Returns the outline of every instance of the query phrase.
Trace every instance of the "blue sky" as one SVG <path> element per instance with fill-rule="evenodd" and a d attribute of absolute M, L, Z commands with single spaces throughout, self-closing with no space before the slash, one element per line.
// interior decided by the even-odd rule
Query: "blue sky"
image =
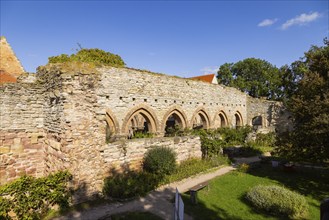
<path fill-rule="evenodd" d="M 264 59 L 279 67 L 297 60 L 313 45 L 323 45 L 323 39 L 329 35 L 328 2 L 315 0 L 309 1 L 288 0 L 282 1 L 110 1 L 1 1 L 1 35 L 6 37 L 27 72 L 34 72 L 38 66 L 46 64 L 49 56 L 59 55 L 63 53 L 72 54 L 79 48 L 78 43 L 84 48 L 99 48 L 120 55 L 129 67 L 142 69 L 184 77 L 188 77 L 216 72 L 219 66 L 227 62 L 235 62 L 251 57 Z"/>

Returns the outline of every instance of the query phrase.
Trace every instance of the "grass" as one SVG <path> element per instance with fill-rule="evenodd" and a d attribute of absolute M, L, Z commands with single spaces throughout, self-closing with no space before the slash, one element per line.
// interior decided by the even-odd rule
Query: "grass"
<path fill-rule="evenodd" d="M 196 219 L 231 219 L 240 220 L 245 219 L 252 220 L 273 219 L 271 220 L 286 219 L 286 217 L 278 216 L 271 216 L 266 213 L 257 211 L 249 204 L 245 198 L 246 192 L 252 187 L 260 184 L 267 185 L 274 184 L 284 186 L 305 196 L 310 207 L 309 212 L 308 219 L 320 219 L 320 213 L 319 207 L 322 200 L 329 197 L 329 170 L 318 170 L 304 168 L 295 172 L 286 172 L 280 169 L 274 169 L 268 165 L 264 165 L 261 167 L 252 169 L 248 173 L 232 172 L 217 178 L 210 182 L 209 189 L 205 188 L 198 193 L 198 205 L 191 204 L 189 195 L 184 194 L 183 198 L 185 205 L 185 212 L 189 214 Z"/>
<path fill-rule="evenodd" d="M 122 213 L 110 216 L 110 217 L 103 218 L 100 220 L 162 220 L 161 218 L 149 212 L 125 212 L 127 213 Z"/>

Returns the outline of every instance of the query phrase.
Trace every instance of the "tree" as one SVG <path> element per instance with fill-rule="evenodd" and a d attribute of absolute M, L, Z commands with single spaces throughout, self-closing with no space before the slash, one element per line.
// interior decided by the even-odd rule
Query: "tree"
<path fill-rule="evenodd" d="M 302 69 L 303 75 L 291 97 L 291 98 L 288 102 L 288 110 L 292 113 L 294 121 L 294 129 L 290 134 L 282 135 L 279 142 L 278 152 L 284 155 L 288 155 L 296 159 L 319 161 L 324 161 L 329 159 L 329 44 L 327 40 L 324 40 L 325 46 L 320 47 L 312 46 L 310 50 L 305 53 L 305 57 L 299 61 L 299 69 Z"/>
<path fill-rule="evenodd" d="M 277 68 L 268 62 L 264 60 L 253 58 L 247 58 L 247 59 L 240 61 L 236 63 L 226 63 L 220 66 L 218 73 L 219 82 L 227 86 L 231 86 L 239 89 L 254 97 L 266 97 L 269 99 L 275 100 L 281 98 L 283 93 L 282 88 L 282 72 Z"/>
<path fill-rule="evenodd" d="M 298 83 L 302 79 L 307 69 L 306 63 L 300 60 L 292 63 L 290 66 L 286 65 L 282 66 L 280 69 L 281 74 L 282 78 L 282 86 L 281 84 L 282 95 L 281 99 L 286 102 L 290 99 L 292 95 L 296 92 Z"/>
<path fill-rule="evenodd" d="M 113 54 L 100 49 L 81 49 L 75 54 L 70 55 L 64 54 L 57 56 L 48 57 L 49 63 L 62 63 L 66 62 L 77 61 L 91 63 L 98 65 L 106 65 L 110 66 L 121 67 L 125 66 L 125 64 L 121 57 L 118 55 Z"/>

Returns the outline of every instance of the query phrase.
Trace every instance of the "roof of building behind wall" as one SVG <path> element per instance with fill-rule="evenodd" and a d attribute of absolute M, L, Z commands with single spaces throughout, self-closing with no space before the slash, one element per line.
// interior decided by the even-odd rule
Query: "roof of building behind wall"
<path fill-rule="evenodd" d="M 207 74 L 209 75 L 204 75 L 200 76 L 192 77 L 190 79 L 202 81 L 215 84 L 218 84 L 216 79 L 214 82 L 215 74 Z"/>
<path fill-rule="evenodd" d="M 5 37 L 1 36 L 0 41 L 0 83 L 16 82 L 17 77 L 23 73 L 25 72 L 23 67 L 10 46 Z"/>

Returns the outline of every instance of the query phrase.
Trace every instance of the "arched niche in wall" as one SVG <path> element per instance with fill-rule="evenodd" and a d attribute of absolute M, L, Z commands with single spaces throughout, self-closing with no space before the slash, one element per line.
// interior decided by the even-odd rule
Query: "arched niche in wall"
<path fill-rule="evenodd" d="M 213 122 L 214 120 L 214 124 L 216 121 L 216 125 L 214 126 L 219 127 L 226 127 L 230 124 L 229 123 L 226 113 L 222 110 L 220 111 L 217 113 L 216 113 Z"/>
<path fill-rule="evenodd" d="M 162 123 L 162 131 L 165 132 L 165 135 L 175 131 L 175 129 L 185 129 L 187 126 L 187 118 L 183 110 L 178 106 L 174 106 L 167 110 L 167 111 L 163 118 Z"/>
<path fill-rule="evenodd" d="M 240 112 L 237 111 L 234 116 L 235 118 L 235 125 L 233 125 L 237 128 L 243 126 L 243 120 Z"/>
<path fill-rule="evenodd" d="M 253 129 L 257 130 L 258 128 L 262 128 L 263 124 L 263 118 L 260 114 L 259 116 L 256 116 L 252 118 L 252 125 Z"/>
<path fill-rule="evenodd" d="M 108 109 L 107 111 L 106 109 L 105 121 L 106 125 L 105 130 L 105 138 L 107 143 L 112 141 L 113 139 L 114 141 L 114 136 L 118 133 L 119 129 L 119 125 L 117 120 L 112 111 Z"/>
<path fill-rule="evenodd" d="M 158 124 L 159 124 L 154 111 L 149 107 L 143 104 L 140 104 L 129 111 L 126 115 L 125 119 L 123 120 L 122 133 L 128 137 L 128 138 L 132 138 L 136 132 L 145 133 L 157 133 L 158 129 Z"/>
<path fill-rule="evenodd" d="M 191 128 L 194 129 L 209 129 L 210 127 L 210 122 L 209 117 L 207 113 L 204 108 L 198 108 L 194 113 L 191 120 Z"/>

